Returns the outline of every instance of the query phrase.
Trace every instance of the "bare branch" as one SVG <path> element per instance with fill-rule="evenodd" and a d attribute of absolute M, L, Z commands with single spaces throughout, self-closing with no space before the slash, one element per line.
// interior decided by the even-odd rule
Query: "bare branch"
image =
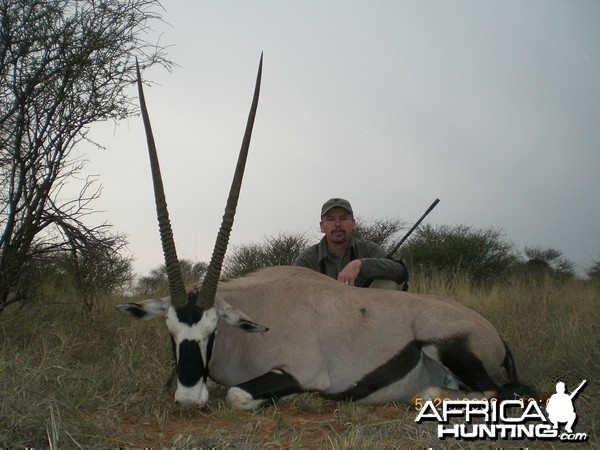
<path fill-rule="evenodd" d="M 162 6 L 155 0 L 104 0 L 100 2 L 89 0 L 0 0 L 0 313 L 7 303 L 10 291 L 17 288 L 24 264 L 33 256 L 67 249 L 78 253 L 78 257 L 94 254 L 106 257 L 123 247 L 124 237 L 112 234 L 109 224 L 92 227 L 85 222 L 92 212 L 91 204 L 101 194 L 101 186 L 90 178 L 80 180 L 79 176 L 86 162 L 83 158 L 74 157 L 72 150 L 81 140 L 86 140 L 90 125 L 95 122 L 109 120 L 118 121 L 138 111 L 125 89 L 135 81 L 133 61 L 137 57 L 143 69 L 158 63 L 170 71 L 173 64 L 165 58 L 165 48 L 148 40 L 152 34 L 151 23 L 161 20 Z M 79 194 L 71 197 L 65 195 L 65 186 L 79 180 L 81 186 Z"/>

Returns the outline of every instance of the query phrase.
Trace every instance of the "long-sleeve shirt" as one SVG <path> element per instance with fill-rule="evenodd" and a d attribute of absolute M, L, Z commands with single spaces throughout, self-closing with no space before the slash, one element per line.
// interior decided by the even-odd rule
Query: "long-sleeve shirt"
<path fill-rule="evenodd" d="M 338 257 L 328 248 L 325 237 L 318 243 L 307 248 L 296 260 L 294 265 L 306 267 L 336 279 L 340 271 L 352 260 L 360 259 L 362 264 L 361 272 L 355 283 L 358 287 L 368 279 L 382 279 L 393 280 L 400 284 L 407 280 L 407 272 L 403 263 L 389 258 L 382 247 L 370 241 L 352 237 L 350 244 L 342 257 Z"/>

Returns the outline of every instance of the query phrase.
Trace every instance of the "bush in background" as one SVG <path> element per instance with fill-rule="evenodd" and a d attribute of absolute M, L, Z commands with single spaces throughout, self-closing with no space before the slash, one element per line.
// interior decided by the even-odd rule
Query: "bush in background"
<path fill-rule="evenodd" d="M 262 267 L 284 265 L 292 265 L 301 252 L 308 246 L 308 239 L 304 233 L 285 233 L 283 232 L 278 234 L 264 237 L 264 242 L 260 243 L 252 243 L 233 247 L 226 257 L 224 263 L 223 278 L 230 278 L 237 277 L 256 270 Z"/>
<path fill-rule="evenodd" d="M 35 257 L 30 258 L 24 266 L 21 276 L 21 285 L 19 289 L 22 304 L 27 305 L 37 302 L 47 303 L 54 302 L 78 304 L 87 312 L 91 312 L 101 299 L 123 291 L 133 278 L 130 258 L 121 256 L 119 252 L 96 251 L 92 248 L 85 251 L 62 251 L 46 253 L 40 253 Z"/>
<path fill-rule="evenodd" d="M 425 274 L 439 273 L 449 276 L 457 272 L 468 277 L 475 283 L 489 283 L 505 275 L 508 269 L 519 261 L 513 244 L 506 239 L 502 231 L 498 229 L 479 229 L 464 225 L 449 226 L 445 225 L 437 226 L 427 224 L 421 226 L 401 249 L 402 258 L 414 272 L 421 272 Z"/>
<path fill-rule="evenodd" d="M 357 226 L 354 234 L 359 238 L 369 240 L 381 246 L 389 253 L 398 242 L 399 242 L 400 238 L 398 235 L 401 230 L 406 229 L 406 222 L 398 218 L 365 219 L 361 217 L 356 218 Z"/>
<path fill-rule="evenodd" d="M 149 274 L 139 278 L 136 284 L 135 294 L 148 297 L 151 296 L 158 296 L 160 297 L 168 295 L 169 289 L 166 267 L 167 265 L 163 264 L 151 270 Z M 204 262 L 195 262 L 185 259 L 180 259 L 179 264 L 181 269 L 183 281 L 186 285 L 194 283 L 202 279 L 206 272 L 208 264 Z"/>

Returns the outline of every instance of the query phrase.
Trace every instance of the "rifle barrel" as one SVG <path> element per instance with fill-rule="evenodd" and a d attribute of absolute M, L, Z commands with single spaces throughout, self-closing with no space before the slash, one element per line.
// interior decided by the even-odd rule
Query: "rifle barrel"
<path fill-rule="evenodd" d="M 391 257 L 408 238 L 412 233 L 420 224 L 425 218 L 437 205 L 440 201 L 437 197 L 435 200 L 418 220 L 404 236 L 389 253 L 388 256 Z"/>

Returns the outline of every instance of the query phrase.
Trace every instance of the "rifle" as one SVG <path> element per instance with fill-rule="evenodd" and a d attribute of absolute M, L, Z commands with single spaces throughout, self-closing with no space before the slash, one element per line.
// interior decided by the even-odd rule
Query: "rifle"
<path fill-rule="evenodd" d="M 403 237 L 393 248 L 386 256 L 389 259 L 393 259 L 393 255 L 399 248 L 408 238 L 420 224 L 425 218 L 437 205 L 440 201 L 437 197 L 435 200 L 418 220 Z M 364 279 L 359 283 L 355 285 L 358 287 L 369 287 L 373 281 L 373 279 L 368 278 Z M 406 280 L 403 284 L 402 288 L 403 292 L 408 290 L 408 283 Z"/>
<path fill-rule="evenodd" d="M 412 233 L 420 224 L 429 213 L 436 207 L 440 200 L 436 198 L 435 200 L 429 207 L 425 212 L 419 219 L 404 236 L 388 254 L 387 257 L 392 258 L 394 253 L 398 250 L 401 245 L 405 242 Z"/>

